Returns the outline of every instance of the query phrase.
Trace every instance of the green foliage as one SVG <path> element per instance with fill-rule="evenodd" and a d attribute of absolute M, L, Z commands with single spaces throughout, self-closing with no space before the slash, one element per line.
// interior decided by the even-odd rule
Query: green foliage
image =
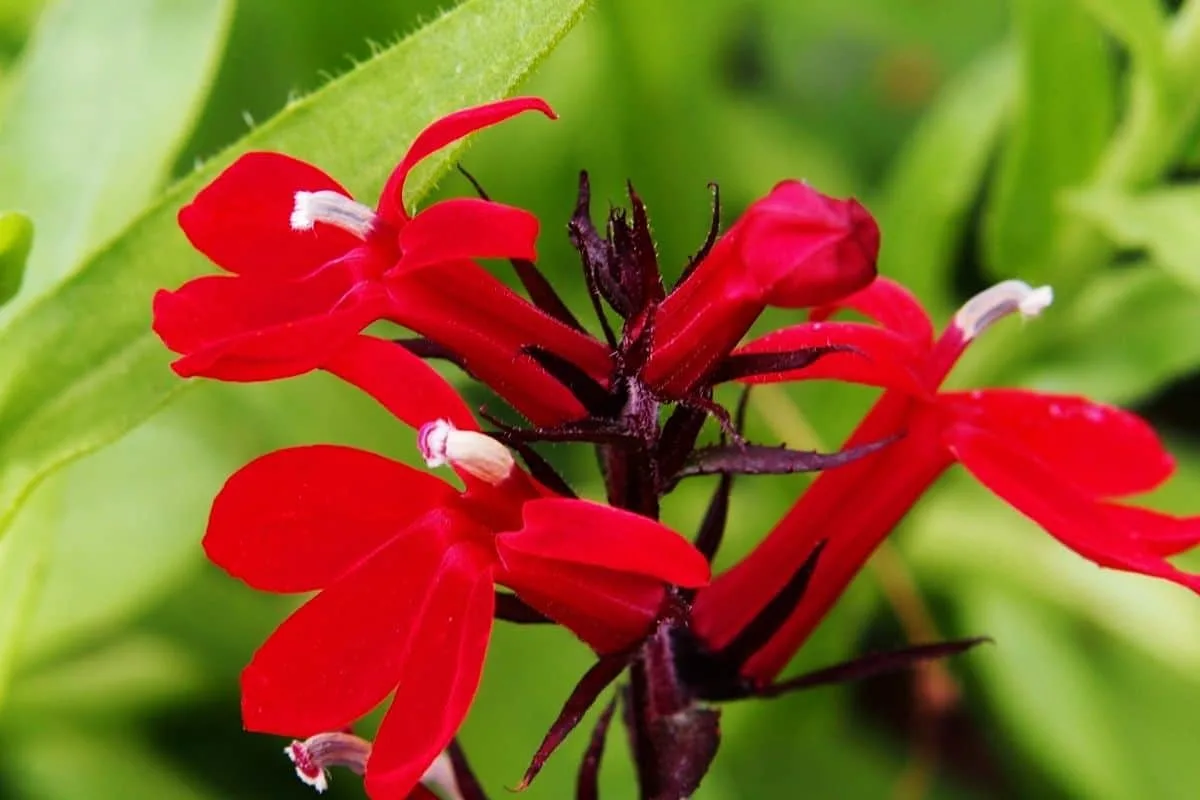
<path fill-rule="evenodd" d="M 989 205 L 985 242 L 988 265 L 993 274 L 1005 277 L 1020 275 L 1031 282 L 1052 277 L 1051 257 L 1058 220 L 1057 193 L 1088 178 L 1112 130 L 1115 103 L 1110 55 L 1093 20 L 1071 0 L 1017 0 L 1013 5 L 1019 61 L 1020 82 L 1013 130 L 1002 150 L 994 197 Z"/>
<path fill-rule="evenodd" d="M 6 303 L 16 294 L 21 285 L 33 239 L 33 224 L 26 215 L 14 212 L 0 212 L 0 304 Z"/>
<path fill-rule="evenodd" d="M 1182 474 L 1150 502 L 1194 514 L 1200 457 L 1180 442 L 1200 432 L 1176 383 L 1193 379 L 1200 360 L 1200 198 L 1192 181 L 1165 178 L 1200 164 L 1200 0 L 1168 13 L 1157 0 L 869 0 L 600 2 L 579 26 L 586 0 L 470 0 L 441 15 L 440 3 L 373 0 L 331 9 L 318 0 L 121 0 L 114 2 L 12 0 L 0 4 L 0 208 L 0 256 L 0 362 L 0 796 L 26 799 L 302 797 L 274 738 L 242 734 L 237 721 L 237 672 L 296 600 L 255 594 L 204 563 L 198 543 L 209 502 L 225 476 L 258 453 L 294 442 L 340 441 L 411 458 L 411 436 L 368 400 L 321 375 L 259 387 L 184 383 L 149 328 L 151 294 L 213 269 L 178 233 L 176 210 L 242 151 L 274 148 L 315 162 L 370 202 L 415 132 L 439 114 L 520 90 L 547 96 L 562 120 L 518 120 L 481 136 L 468 165 L 493 196 L 534 210 L 543 221 L 542 268 L 579 303 L 578 259 L 563 236 L 579 168 L 591 170 L 597 208 L 621 200 L 628 177 L 648 204 L 666 271 L 677 270 L 708 229 L 708 180 L 720 181 L 726 222 L 781 177 L 800 177 L 829 192 L 861 195 L 882 221 L 882 271 L 914 288 L 941 325 L 965 296 L 996 275 L 1054 284 L 1057 303 L 1036 321 L 1000 325 L 975 344 L 954 377 L 964 385 L 1012 384 L 1075 392 L 1167 413 Z M 1076 557 L 961 475 L 951 476 L 918 507 L 897 542 L 945 635 L 992 634 L 998 644 L 957 661 L 966 719 L 1019 796 L 1192 797 L 1200 775 L 1187 750 L 1200 689 L 1200 603 L 1177 588 L 1098 569 Z M 726 747 L 697 799 L 787 796 L 801 783 L 813 796 L 887 796 L 912 766 L 911 742 L 879 728 L 850 689 L 727 709 Z M 500 628 L 464 739 L 490 791 L 513 783 L 589 657 L 561 631 Z M 832 448 L 871 398 L 838 386 L 810 385 L 756 400 L 751 435 L 767 441 L 790 419 Z M 854 586 L 796 664 L 815 668 L 863 649 L 864 631 L 893 630 L 892 613 L 869 576 Z M 723 564 L 750 547 L 807 484 L 796 476 L 740 487 Z M 529 797 L 568 797 L 587 721 L 530 791 Z M 948 762 L 927 797 L 995 797 L 997 791 Z M 710 487 L 697 481 L 664 506 L 669 523 L 693 531 Z M 631 770 L 614 729 L 602 778 L 606 798 L 628 795 Z M 425 196 L 462 151 L 448 149 L 413 177 L 411 202 Z M 362 796 L 349 778 L 334 781 L 333 797 Z M 591 464 L 566 464 L 586 483 Z"/>

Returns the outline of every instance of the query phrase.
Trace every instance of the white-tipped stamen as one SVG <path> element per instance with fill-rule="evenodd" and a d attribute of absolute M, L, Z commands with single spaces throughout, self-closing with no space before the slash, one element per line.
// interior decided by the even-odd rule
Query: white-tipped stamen
<path fill-rule="evenodd" d="M 294 206 L 290 218 L 290 225 L 293 230 L 300 231 L 311 230 L 317 221 L 345 230 L 360 239 L 366 239 L 375 222 L 375 212 L 370 208 L 338 192 L 327 190 L 314 192 L 299 191 L 294 194 Z"/>
<path fill-rule="evenodd" d="M 964 339 L 969 342 L 998 320 L 1012 313 L 1018 313 L 1027 318 L 1036 317 L 1053 302 L 1053 291 L 1050 286 L 1032 287 L 1021 280 L 1006 280 L 979 293 L 966 302 L 954 316 L 954 326 L 961 330 Z"/>
<path fill-rule="evenodd" d="M 439 419 L 422 425 L 418 434 L 418 445 L 427 467 L 434 468 L 448 464 L 462 469 L 474 476 L 495 486 L 508 478 L 515 466 L 513 456 L 504 445 L 492 438 L 479 432 L 458 430 L 449 420 Z"/>
<path fill-rule="evenodd" d="M 319 793 L 323 793 L 329 786 L 328 768 L 335 766 L 345 767 L 360 775 L 364 774 L 372 747 L 371 743 L 350 733 L 339 732 L 320 733 L 304 741 L 294 740 L 283 750 L 295 766 L 296 772 L 301 781 L 312 787 Z"/>

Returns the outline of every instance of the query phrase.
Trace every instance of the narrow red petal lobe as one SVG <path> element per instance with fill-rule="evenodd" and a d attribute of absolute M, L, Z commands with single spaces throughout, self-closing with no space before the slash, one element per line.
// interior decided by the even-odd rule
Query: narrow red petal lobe
<path fill-rule="evenodd" d="M 1011 446 L 997 435 L 963 426 L 954 426 L 946 432 L 947 443 L 963 465 L 982 483 L 1017 510 L 1038 524 L 1069 548 L 1101 566 L 1162 578 L 1200 592 L 1200 576 L 1185 573 L 1171 565 L 1156 551 L 1119 526 L 1116 519 L 1099 503 L 1042 462 Z"/>
<path fill-rule="evenodd" d="M 250 381 L 276 379 L 301 374 L 320 366 L 328 354 L 384 313 L 384 296 L 378 286 L 360 281 L 363 261 L 353 255 L 329 265 L 303 280 L 280 282 L 250 278 L 213 275 L 192 280 L 173 292 L 159 291 L 153 299 L 153 328 L 168 347 L 183 356 L 172 367 L 184 378 L 197 375 L 233 381 Z"/>
<path fill-rule="evenodd" d="M 494 258 L 536 260 L 536 242 L 539 225 L 537 218 L 529 212 L 514 207 L 475 198 L 459 198 L 439 202 L 421 211 L 400 231 L 399 242 L 402 253 L 397 269 L 404 271 L 467 259 Z"/>
<path fill-rule="evenodd" d="M 1136 415 L 1115 407 L 1097 403 L 1081 397 L 1040 393 L 1016 389 L 990 389 L 959 393 L 946 393 L 939 398 L 961 421 L 984 427 L 1008 441 L 1012 446 L 1023 448 L 1066 480 L 1097 497 L 1123 496 L 1150 490 L 1162 483 L 1174 470 L 1174 461 L 1150 426 Z"/>
<path fill-rule="evenodd" d="M 926 351 L 932 347 L 935 335 L 932 323 L 924 309 L 914 295 L 904 286 L 887 278 L 879 277 L 868 286 L 833 303 L 814 310 L 811 316 L 812 320 L 824 320 L 841 309 L 853 310 L 881 324 L 885 329 L 909 339 L 917 347 Z"/>
<path fill-rule="evenodd" d="M 751 341 L 733 354 L 780 353 L 807 348 L 842 346 L 851 348 L 851 352 L 832 353 L 801 369 L 752 377 L 742 381 L 749 384 L 804 380 L 835 380 L 896 389 L 919 396 L 927 393 L 915 372 L 922 355 L 907 339 L 873 325 L 848 322 L 814 322 L 779 329 Z"/>
<path fill-rule="evenodd" d="M 496 392 L 537 425 L 555 425 L 587 415 L 579 400 L 522 350 L 528 346 L 540 346 L 581 367 L 596 380 L 606 384 L 611 369 L 609 349 L 588 335 L 565 326 L 520 297 L 477 264 L 466 260 L 444 267 L 403 272 L 388 277 L 392 320 L 456 352 L 469 372 Z"/>
<path fill-rule="evenodd" d="M 403 190 L 408 174 L 415 165 L 430 154 L 481 129 L 497 124 L 526 111 L 536 110 L 553 120 L 557 117 L 545 101 L 531 97 L 518 97 L 460 110 L 433 122 L 416 137 L 405 156 L 389 178 L 380 198 L 379 213 L 392 222 L 404 220 Z"/>
<path fill-rule="evenodd" d="M 1115 525 L 1156 555 L 1173 556 L 1187 551 L 1200 544 L 1200 516 L 1182 517 L 1147 509 L 1126 506 L 1113 503 L 1102 503 L 1103 508 Z"/>
<path fill-rule="evenodd" d="M 319 223 L 310 231 L 294 231 L 290 225 L 295 193 L 299 191 L 333 191 L 348 196 L 348 192 L 329 176 L 310 164 L 278 153 L 253 152 L 243 155 L 200 192 L 192 202 L 180 210 L 178 220 L 190 242 L 220 267 L 231 272 L 270 279 L 288 280 L 303 277 L 327 262 L 338 258 L 361 243 L 354 236 L 338 228 Z"/>
<path fill-rule="evenodd" d="M 453 387 L 429 365 L 394 342 L 365 335 L 355 337 L 322 366 L 328 371 L 366 392 L 401 420 L 416 430 L 428 422 L 441 418 L 450 422 L 459 429 L 475 431 L 479 428 L 469 409 Z"/>
<path fill-rule="evenodd" d="M 492 625 L 494 595 L 490 576 L 469 558 L 459 567 L 444 570 L 433 589 L 425 615 L 418 621 L 409 658 L 405 663 L 391 706 L 380 727 L 367 768 L 365 785 L 372 800 L 406 800 L 430 764 L 449 744 L 465 717 L 478 688 Z"/>
<path fill-rule="evenodd" d="M 645 635 L 653 622 L 665 596 L 665 585 L 657 579 L 529 555 L 500 545 L 502 568 L 497 574 L 496 580 L 514 591 L 528 604 L 568 629 L 600 654 L 622 650 Z"/>
<path fill-rule="evenodd" d="M 461 585 L 481 569 L 479 558 L 471 555 L 466 544 L 454 544 L 470 533 L 471 523 L 463 518 L 435 510 L 294 612 L 261 647 L 242 674 L 243 723 L 250 730 L 300 737 L 343 728 L 367 713 L 395 688 L 411 659 L 425 657 L 414 649 L 424 625 L 435 621 L 431 613 L 441 610 L 431 605 L 443 581 Z M 438 669 L 452 670 L 454 663 L 437 662 Z"/>
<path fill-rule="evenodd" d="M 708 562 L 687 540 L 665 526 L 644 516 L 591 501 L 560 498 L 545 498 L 525 503 L 522 510 L 524 526 L 518 531 L 500 534 L 496 540 L 500 553 L 515 551 L 542 558 L 599 567 L 615 571 L 650 577 L 680 586 L 697 587 L 707 583 L 711 574 Z"/>
<path fill-rule="evenodd" d="M 318 445 L 274 451 L 249 463 L 232 476 L 215 499 L 203 544 L 210 560 L 258 590 L 278 592 L 302 592 L 323 588 L 363 561 L 425 513 L 447 502 L 456 494 L 455 489 L 431 475 L 367 451 L 332 445 Z"/>

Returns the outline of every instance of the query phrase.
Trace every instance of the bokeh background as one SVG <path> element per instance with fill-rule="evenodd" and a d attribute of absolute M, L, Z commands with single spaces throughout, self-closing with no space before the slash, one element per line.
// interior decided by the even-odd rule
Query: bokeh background
<path fill-rule="evenodd" d="M 1200 509 L 1196 365 L 1200 363 L 1200 148 L 1196 147 L 1200 46 L 1198 5 L 1139 0 L 599 0 L 521 89 L 549 98 L 562 120 L 522 119 L 481 136 L 462 160 L 494 197 L 533 209 L 543 221 L 543 267 L 578 305 L 583 302 L 577 262 L 564 237 L 579 168 L 591 171 L 598 214 L 633 182 L 648 206 L 668 275 L 698 247 L 710 220 L 708 181 L 720 183 L 726 222 L 781 177 L 802 177 L 828 193 L 862 197 L 884 226 L 883 273 L 912 285 L 940 325 L 969 294 L 1003 276 L 1055 284 L 1058 302 L 1035 323 L 1005 322 L 970 352 L 955 381 L 1077 391 L 1137 408 L 1157 423 L 1179 457 L 1180 475 L 1149 502 L 1179 511 Z M 1076 558 L 955 471 L 923 501 L 795 662 L 798 671 L 917 638 L 990 634 L 995 642 L 934 670 L 726 709 L 722 752 L 697 798 L 1195 798 L 1200 791 L 1200 600 L 1184 590 L 1098 569 Z M 309 797 L 282 755 L 283 740 L 241 732 L 237 672 L 295 600 L 256 594 L 205 563 L 199 544 L 209 502 L 224 478 L 252 456 L 289 443 L 342 441 L 412 458 L 411 433 L 345 387 L 316 375 L 270 387 L 202 385 L 182 395 L 118 442 L 67 467 L 37 488 L 0 539 L 0 797 L 16 800 L 229 800 Z M 25 287 L 0 321 L 6 323 L 133 218 L 161 189 L 283 109 L 436 17 L 446 1 L 366 0 L 336 5 L 318 0 L 3 0 L 0 4 L 0 209 L 28 210 L 38 229 Z M 513 784 L 589 658 L 564 632 L 500 627 L 463 742 L 494 797 Z M 807 384 L 755 398 L 751 437 L 835 447 L 872 399 L 868 391 Z M 745 551 L 803 490 L 806 478 L 788 477 L 739 485 L 723 564 Z M 527 796 L 567 798 L 586 734 L 582 728 L 551 761 Z M 607 798 L 634 796 L 625 745 L 614 730 L 603 771 Z M 684 485 L 666 506 L 667 520 L 685 532 L 695 527 L 709 487 Z M 586 454 L 559 449 L 548 454 L 586 488 L 598 488 Z M 335 773 L 331 797 L 362 797 L 356 777 Z M 462 194 L 470 187 L 450 173 L 437 191 Z M 98 322 L 82 313 L 73 322 L 82 340 Z M 448 50 L 438 68 L 451 73 L 463 54 Z M 149 295 L 121 297 L 148 317 Z M 356 148 L 345 134 L 327 147 Z"/>

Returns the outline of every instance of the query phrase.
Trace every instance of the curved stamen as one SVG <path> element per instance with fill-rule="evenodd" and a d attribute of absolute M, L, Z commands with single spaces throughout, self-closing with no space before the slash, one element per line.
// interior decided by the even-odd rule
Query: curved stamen
<path fill-rule="evenodd" d="M 418 435 L 418 446 L 427 466 L 433 468 L 449 464 L 493 485 L 497 485 L 507 479 L 515 467 L 515 461 L 509 450 L 502 444 L 491 437 L 478 432 L 458 430 L 449 420 L 438 419 L 421 426 Z"/>
<path fill-rule="evenodd" d="M 328 787 L 328 768 L 335 766 L 347 767 L 358 775 L 364 774 L 372 747 L 371 743 L 352 734 L 341 732 L 329 732 L 315 735 L 303 741 L 294 740 L 283 750 L 295 766 L 296 772 L 300 780 L 322 794 Z"/>
<path fill-rule="evenodd" d="M 964 341 L 970 341 L 1000 319 L 1015 312 L 1028 319 L 1037 316 L 1053 302 L 1053 289 L 1049 286 L 1033 287 L 1022 281 L 1013 279 L 1001 282 L 979 293 L 966 302 L 954 317 L 954 326 L 960 330 Z"/>
<path fill-rule="evenodd" d="M 294 206 L 290 218 L 291 229 L 298 231 L 311 230 L 316 222 L 321 222 L 344 230 L 364 241 L 374 226 L 376 216 L 374 210 L 346 196 L 334 191 L 323 190 L 315 192 L 299 191 L 294 194 Z"/>

